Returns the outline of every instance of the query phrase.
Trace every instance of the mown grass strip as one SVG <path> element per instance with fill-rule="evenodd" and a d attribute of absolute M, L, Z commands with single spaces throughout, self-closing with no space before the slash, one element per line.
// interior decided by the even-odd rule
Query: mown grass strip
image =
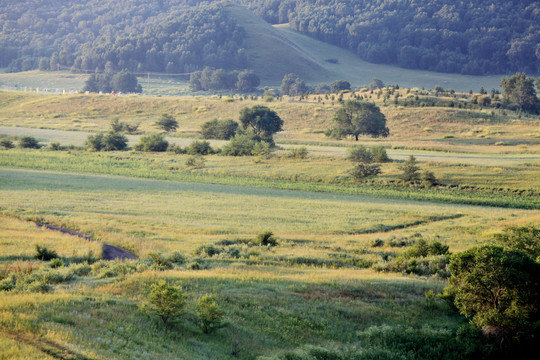
<path fill-rule="evenodd" d="M 120 152 L 117 156 L 103 155 L 99 154 L 90 156 L 83 152 L 48 152 L 20 151 L 0 151 L 0 167 L 13 168 L 18 168 L 89 174 L 114 175 L 150 179 L 212 184 L 243 186 L 287 190 L 296 190 L 310 192 L 320 192 L 351 195 L 362 195 L 392 199 L 441 202 L 446 203 L 529 209 L 540 209 L 540 196 L 523 196 L 518 194 L 477 192 L 454 189 L 428 189 L 357 184 L 346 184 L 300 181 L 295 181 L 288 179 L 276 179 L 256 177 L 208 174 L 203 172 L 183 171 L 179 169 L 170 169 L 160 166 L 147 158 L 136 158 Z"/>

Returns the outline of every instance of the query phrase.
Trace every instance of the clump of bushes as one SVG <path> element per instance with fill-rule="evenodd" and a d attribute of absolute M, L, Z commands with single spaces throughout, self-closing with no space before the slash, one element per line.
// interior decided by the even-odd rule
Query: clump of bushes
<path fill-rule="evenodd" d="M 166 151 L 169 145 L 168 141 L 160 134 L 154 134 L 150 135 L 141 136 L 139 143 L 134 145 L 134 150 L 138 151 L 149 152 L 162 152 Z"/>
<path fill-rule="evenodd" d="M 35 138 L 31 136 L 23 136 L 19 138 L 18 146 L 21 148 L 25 148 L 38 149 L 41 147 L 38 140 Z"/>
<path fill-rule="evenodd" d="M 153 268 L 159 270 L 173 269 L 175 265 L 183 265 L 186 261 L 186 257 L 179 252 L 176 251 L 171 253 L 166 254 L 158 253 L 153 253 L 149 254 L 150 259 L 152 259 L 153 263 Z"/>
<path fill-rule="evenodd" d="M 184 150 L 186 154 L 193 155 L 206 155 L 213 154 L 214 152 L 208 141 L 195 141 L 188 145 Z"/>
<path fill-rule="evenodd" d="M 205 165 L 206 162 L 204 158 L 200 155 L 194 155 L 185 160 L 185 166 L 190 168 L 197 169 L 202 169 Z"/>
<path fill-rule="evenodd" d="M 15 147 L 15 146 L 12 140 L 8 138 L 0 138 L 0 148 L 7 149 L 11 149 Z"/>
<path fill-rule="evenodd" d="M 201 127 L 201 135 L 206 139 L 215 139 L 228 140 L 232 138 L 236 135 L 239 125 L 238 123 L 230 119 L 226 120 L 219 120 L 216 119 L 203 123 Z"/>
<path fill-rule="evenodd" d="M 374 263 L 373 268 L 378 271 L 384 271 L 399 272 L 424 276 L 431 275 L 436 275 L 442 278 L 446 278 L 450 276 L 448 268 L 449 260 L 449 247 L 436 240 L 430 241 L 423 239 L 420 235 L 414 242 L 412 246 L 396 257 L 387 256 L 382 262 Z M 400 247 L 409 245 L 408 239 L 394 239 L 389 242 L 392 246 Z"/>
<path fill-rule="evenodd" d="M 119 121 L 119 119 L 113 119 L 110 124 L 112 132 L 124 132 L 132 134 L 137 132 L 138 128 L 138 124 L 129 125 L 128 123 Z"/>
<path fill-rule="evenodd" d="M 347 159 L 351 161 L 355 164 L 355 167 L 349 171 L 352 177 L 356 179 L 362 179 L 368 177 L 375 176 L 381 173 L 381 166 L 377 163 L 381 163 L 390 161 L 387 155 L 385 148 L 382 146 L 367 148 L 361 144 L 348 149 L 347 154 Z"/>
<path fill-rule="evenodd" d="M 266 156 L 270 154 L 271 150 L 271 145 L 266 142 L 260 142 L 253 139 L 246 135 L 237 135 L 231 139 L 229 143 L 224 146 L 221 150 L 221 154 L 227 156 L 255 156 L 259 155 Z"/>
<path fill-rule="evenodd" d="M 95 135 L 89 135 L 86 142 L 86 148 L 91 151 L 115 151 L 124 150 L 127 146 L 128 140 L 124 135 L 111 131 L 107 132 L 109 133 L 99 133 Z"/>
<path fill-rule="evenodd" d="M 254 244 L 261 246 L 265 246 L 270 247 L 276 246 L 278 244 L 277 239 L 271 231 L 267 231 L 257 235 L 257 236 L 254 242 Z"/>
<path fill-rule="evenodd" d="M 286 157 L 291 158 L 301 159 L 305 159 L 308 155 L 308 151 L 306 147 L 302 146 L 304 147 L 294 148 L 292 148 L 286 155 Z"/>

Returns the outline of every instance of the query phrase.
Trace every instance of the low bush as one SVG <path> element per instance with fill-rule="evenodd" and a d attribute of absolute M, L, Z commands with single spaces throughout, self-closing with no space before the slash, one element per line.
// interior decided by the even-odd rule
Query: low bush
<path fill-rule="evenodd" d="M 308 155 L 308 151 L 306 147 L 300 147 L 298 148 L 294 148 L 289 151 L 286 155 L 287 159 L 288 158 L 305 159 Z"/>
<path fill-rule="evenodd" d="M 213 154 L 214 152 L 210 145 L 211 144 L 207 141 L 194 141 L 189 145 L 185 148 L 185 152 L 190 155 L 206 155 Z"/>
<path fill-rule="evenodd" d="M 29 148 L 38 149 L 41 147 L 37 139 L 31 136 L 23 136 L 19 138 L 19 141 L 18 146 L 21 148 Z"/>
<path fill-rule="evenodd" d="M 95 135 L 89 135 L 86 142 L 86 146 L 88 150 L 93 151 L 114 151 L 123 150 L 127 147 L 128 139 L 124 135 L 111 131 L 107 133 L 99 133 Z"/>
<path fill-rule="evenodd" d="M 139 143 L 134 146 L 134 150 L 138 151 L 149 152 L 163 152 L 167 150 L 169 144 L 161 134 L 153 134 L 149 135 L 141 136 Z"/>
<path fill-rule="evenodd" d="M 195 249 L 194 254 L 198 256 L 202 256 L 213 257 L 211 256 L 217 255 L 221 253 L 221 249 L 218 248 L 212 245 L 202 245 Z"/>
<path fill-rule="evenodd" d="M 11 149 L 15 147 L 15 146 L 12 140 L 4 138 L 3 138 L 1 139 L 0 140 L 0 147 L 6 149 Z"/>
<path fill-rule="evenodd" d="M 201 169 L 205 167 L 206 161 L 201 155 L 194 155 L 185 160 L 185 166 L 190 168 L 197 169 Z"/>
<path fill-rule="evenodd" d="M 254 244 L 262 246 L 266 246 L 271 247 L 278 245 L 277 239 L 271 231 L 267 231 L 258 235 L 254 241 Z"/>
<path fill-rule="evenodd" d="M 40 245 L 36 245 L 36 253 L 34 256 L 36 259 L 44 261 L 49 261 L 53 259 L 58 258 L 58 254 L 55 250 L 51 250 L 46 247 L 41 247 Z"/>
<path fill-rule="evenodd" d="M 265 156 L 269 155 L 271 151 L 271 145 L 265 142 L 260 142 L 256 141 L 245 135 L 237 135 L 231 139 L 229 143 L 224 146 L 221 150 L 221 154 L 225 156 L 249 156 L 260 155 Z"/>

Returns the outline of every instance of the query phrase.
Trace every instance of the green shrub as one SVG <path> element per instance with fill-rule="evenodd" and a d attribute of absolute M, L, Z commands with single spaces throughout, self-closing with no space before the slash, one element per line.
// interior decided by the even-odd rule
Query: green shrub
<path fill-rule="evenodd" d="M 376 146 L 371 148 L 371 152 L 373 156 L 373 161 L 379 163 L 384 163 L 389 162 L 391 161 L 387 154 L 386 149 L 382 146 Z"/>
<path fill-rule="evenodd" d="M 161 134 L 153 134 L 149 135 L 141 136 L 139 143 L 134 146 L 134 150 L 138 151 L 149 152 L 163 152 L 167 150 L 169 144 Z"/>
<path fill-rule="evenodd" d="M 194 141 L 189 145 L 185 148 L 185 152 L 190 155 L 208 155 L 214 153 L 213 149 L 211 147 L 209 142 L 207 141 Z"/>
<path fill-rule="evenodd" d="M 200 256 L 204 256 L 211 257 L 215 255 L 217 255 L 221 253 L 221 249 L 214 247 L 216 246 L 205 244 L 207 245 L 202 245 L 195 249 L 194 254 Z"/>
<path fill-rule="evenodd" d="M 417 257 L 424 257 L 432 255 L 449 255 L 449 246 L 443 244 L 438 241 L 433 241 L 429 242 L 422 238 L 419 238 L 415 243 L 415 244 L 404 253 L 404 256 L 408 258 Z"/>
<path fill-rule="evenodd" d="M 306 147 L 302 146 L 304 147 L 294 148 L 292 148 L 286 155 L 286 157 L 291 158 L 301 159 L 305 159 L 308 155 L 308 151 Z"/>
<path fill-rule="evenodd" d="M 254 242 L 256 244 L 262 246 L 267 246 L 272 247 L 277 245 L 278 244 L 277 239 L 270 230 L 265 232 L 258 235 L 257 236 Z"/>
<path fill-rule="evenodd" d="M 55 258 L 51 260 L 49 266 L 52 268 L 56 268 L 63 267 L 64 265 L 64 261 L 62 259 L 58 258 Z"/>
<path fill-rule="evenodd" d="M 90 274 L 92 269 L 90 265 L 87 263 L 81 263 L 83 264 L 78 264 L 70 266 L 70 267 L 75 275 L 80 276 L 86 276 Z"/>
<path fill-rule="evenodd" d="M 0 139 L 0 147 L 4 148 L 5 149 L 11 149 L 15 147 L 15 146 L 12 140 L 3 138 L 4 139 Z"/>
<path fill-rule="evenodd" d="M 104 135 L 103 140 L 103 150 L 106 151 L 114 151 L 123 150 L 127 147 L 128 139 L 124 135 L 117 133 L 113 132 L 109 132 Z"/>
<path fill-rule="evenodd" d="M 250 156 L 254 155 L 255 147 L 260 143 L 252 139 L 245 135 L 237 135 L 229 141 L 229 143 L 224 146 L 221 151 L 221 154 L 227 156 Z"/>
<path fill-rule="evenodd" d="M 65 148 L 61 146 L 61 144 L 57 142 L 54 142 L 49 144 L 49 149 L 52 151 L 60 151 L 64 149 Z"/>
<path fill-rule="evenodd" d="M 187 264 L 186 267 L 187 270 L 204 270 L 209 268 L 208 264 L 206 262 L 199 258 L 196 258 Z"/>
<path fill-rule="evenodd" d="M 181 287 L 171 285 L 164 280 L 160 280 L 159 282 L 151 285 L 151 288 L 149 293 L 147 302 L 142 305 L 141 309 L 148 314 L 152 315 L 156 315 L 160 317 L 163 323 L 167 326 L 170 322 L 180 317 L 184 312 L 184 308 L 186 304 L 185 295 Z"/>
<path fill-rule="evenodd" d="M 161 254 L 157 253 L 150 253 L 149 256 L 152 260 L 154 264 L 154 268 L 158 270 L 164 270 L 171 269 L 174 267 L 172 262 L 167 258 Z"/>
<path fill-rule="evenodd" d="M 347 159 L 355 163 L 360 163 L 369 164 L 373 162 L 373 153 L 367 149 L 367 148 L 362 145 L 357 145 L 359 146 L 354 146 L 347 149 Z"/>
<path fill-rule="evenodd" d="M 197 301 L 196 310 L 201 329 L 206 334 L 210 333 L 221 326 L 224 316 L 224 312 L 218 304 L 215 299 L 212 295 L 202 295 Z"/>
<path fill-rule="evenodd" d="M 88 150 L 95 151 L 112 151 L 123 150 L 127 147 L 128 139 L 124 135 L 111 131 L 105 134 L 101 133 L 94 135 L 89 135 L 86 142 L 86 146 Z"/>
<path fill-rule="evenodd" d="M 371 246 L 374 247 L 382 247 L 384 244 L 384 240 L 383 240 L 379 238 L 376 239 L 375 239 L 371 242 Z"/>
<path fill-rule="evenodd" d="M 117 119 L 113 119 L 110 124 L 112 132 L 121 132 L 132 133 L 136 133 L 138 129 L 138 124 L 131 125 L 125 122 L 121 122 Z"/>
<path fill-rule="evenodd" d="M 58 254 L 53 250 L 51 250 L 46 247 L 41 247 L 40 245 L 36 245 L 36 253 L 34 256 L 36 259 L 44 261 L 49 261 L 53 259 L 58 258 Z"/>
<path fill-rule="evenodd" d="M 19 138 L 19 142 L 18 146 L 21 148 L 29 148 L 38 149 L 41 147 L 38 141 L 38 140 L 31 136 L 21 136 L 23 137 Z"/>
<path fill-rule="evenodd" d="M 403 171 L 403 172 L 400 176 L 401 179 L 407 182 L 413 182 L 419 180 L 420 180 L 420 172 L 419 174 L 420 169 L 417 164 L 416 158 L 412 155 L 410 155 L 409 158 L 403 165 L 399 166 L 399 169 Z"/>
<path fill-rule="evenodd" d="M 174 117 L 172 115 L 168 114 L 162 114 L 158 120 L 155 124 L 158 127 L 163 130 L 167 132 L 171 131 L 175 131 L 178 127 L 178 123 Z"/>
<path fill-rule="evenodd" d="M 204 139 L 215 139 L 228 140 L 235 136 L 238 129 L 239 125 L 238 123 L 232 120 L 219 120 L 216 119 L 203 123 L 201 127 L 201 133 Z"/>
<path fill-rule="evenodd" d="M 357 179 L 361 179 L 372 176 L 375 176 L 381 173 L 381 169 L 380 165 L 376 164 L 371 164 L 359 163 L 352 169 L 349 172 L 353 178 Z"/>
<path fill-rule="evenodd" d="M 200 169 L 204 168 L 206 161 L 201 155 L 194 155 L 185 160 L 185 166 L 196 169 Z"/>

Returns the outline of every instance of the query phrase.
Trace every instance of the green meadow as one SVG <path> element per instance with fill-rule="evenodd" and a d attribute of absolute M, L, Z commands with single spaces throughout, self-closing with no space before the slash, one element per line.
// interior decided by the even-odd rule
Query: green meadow
<path fill-rule="evenodd" d="M 540 143 L 538 139 L 538 119 L 496 109 L 390 105 L 370 93 L 386 115 L 391 135 L 384 139 L 361 138 L 360 144 L 385 146 L 392 161 L 381 165 L 381 175 L 361 181 L 350 177 L 351 162 L 345 158 L 346 148 L 356 142 L 326 138 L 322 132 L 332 126 L 332 115 L 339 103 L 314 96 L 269 102 L 258 99 L 223 100 L 218 97 L 50 96 L 0 91 L 0 135 L 17 143 L 19 136 L 34 135 L 44 146 L 40 149 L 0 149 L 0 359 L 456 359 L 473 358 L 482 352 L 474 343 L 475 335 L 467 320 L 440 296 L 448 282 L 448 254 L 488 243 L 507 226 L 540 225 Z M 207 155 L 198 167 L 189 166 L 190 154 L 144 153 L 131 150 L 141 135 L 159 132 L 153 124 L 161 113 L 171 113 L 180 121 L 178 132 L 167 134 L 167 140 L 182 147 L 199 138 L 200 124 L 211 119 L 237 119 L 241 107 L 266 104 L 284 118 L 284 131 L 276 136 L 277 149 L 268 155 L 242 157 Z M 168 325 L 142 310 L 152 285 L 161 280 L 182 288 L 187 300 L 184 314 Z M 90 152 L 83 148 L 87 135 L 107 130 L 113 118 L 139 125 L 138 134 L 130 135 L 128 151 Z M 430 188 L 400 183 L 400 166 L 411 153 L 418 157 L 421 169 L 432 171 L 442 185 Z M 202 332 L 195 304 L 200 296 L 212 294 L 225 315 L 219 327 L 209 334 Z M 138 260 L 103 261 L 102 244 L 120 246 L 137 254 Z M 93 241 L 36 226 L 35 222 L 53 225 L 88 235 Z M 36 258 L 37 245 L 56 252 L 57 258 L 48 262 Z M 274 247 L 256 242 L 258 235 L 271 230 L 278 242 Z M 424 243 L 443 250 L 419 256 L 414 254 Z M 306 146 L 306 158 L 290 157 L 291 149 Z M 55 152 L 48 146 L 56 141 L 68 148 Z M 215 150 L 226 142 L 210 141 Z M 445 100 L 426 94 L 426 101 Z"/>

